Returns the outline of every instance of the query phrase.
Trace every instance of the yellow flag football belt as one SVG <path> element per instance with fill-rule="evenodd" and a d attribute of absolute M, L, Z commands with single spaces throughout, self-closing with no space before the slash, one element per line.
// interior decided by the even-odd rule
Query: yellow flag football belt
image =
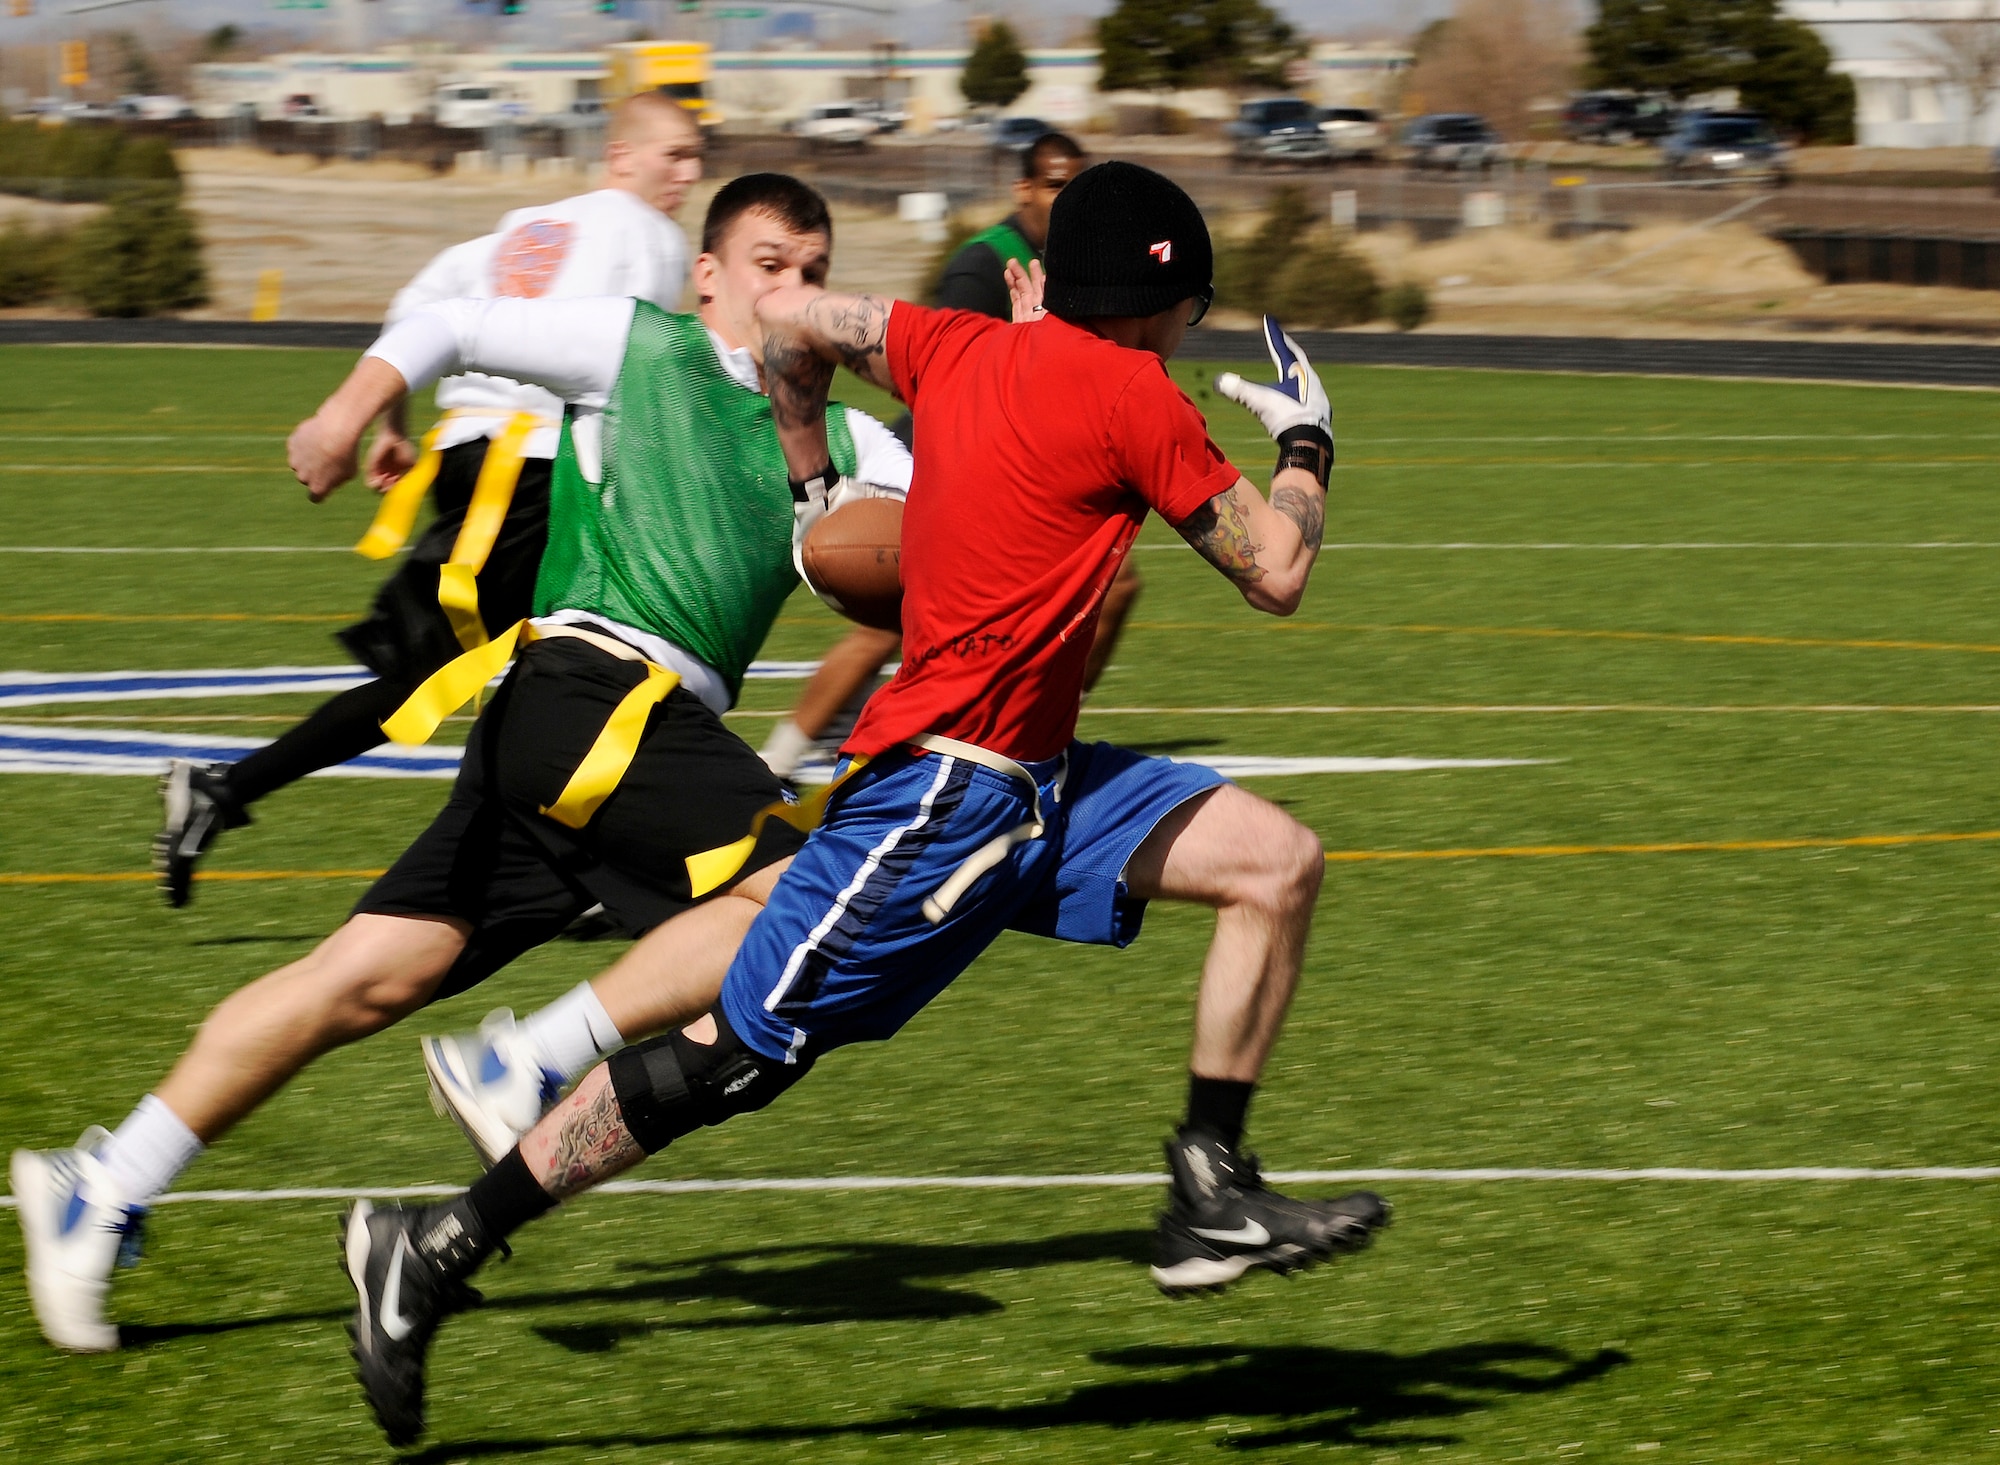
<path fill-rule="evenodd" d="M 572 829 L 582 829 L 619 784 L 636 754 L 653 707 L 681 682 L 678 673 L 646 660 L 647 676 L 619 702 L 554 803 L 539 808 L 541 813 Z M 508 664 L 518 648 L 542 637 L 532 624 L 523 619 L 493 639 L 466 652 L 427 678 L 382 726 L 392 741 L 406 746 L 428 742 L 444 719 L 470 702 Z M 691 896 L 697 899 L 730 882 L 747 862 L 767 821 L 776 818 L 805 833 L 820 822 L 830 795 L 866 761 L 856 758 L 842 777 L 796 805 L 776 801 L 758 812 L 743 839 L 686 857 Z"/>
<path fill-rule="evenodd" d="M 544 423 L 535 413 L 512 413 L 502 431 L 491 440 L 449 560 L 440 567 L 438 599 L 459 644 L 467 653 L 491 644 L 480 613 L 477 581 L 502 527 L 524 464 L 523 450 L 529 436 Z M 436 445 L 444 424 L 457 414 L 448 412 L 423 440 L 419 462 L 387 492 L 370 528 L 356 546 L 356 552 L 372 559 L 387 558 L 407 543 L 423 499 L 435 481 L 442 455 Z"/>

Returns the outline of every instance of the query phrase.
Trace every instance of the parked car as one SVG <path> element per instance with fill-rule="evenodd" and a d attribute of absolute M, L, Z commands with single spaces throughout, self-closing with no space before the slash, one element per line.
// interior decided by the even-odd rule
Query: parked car
<path fill-rule="evenodd" d="M 1563 112 L 1562 127 L 1566 137 L 1579 142 L 1618 143 L 1633 141 L 1656 141 L 1672 130 L 1678 117 L 1670 99 L 1622 92 L 1582 92 L 1573 97 Z"/>
<path fill-rule="evenodd" d="M 436 123 L 443 128 L 476 129 L 489 127 L 511 120 L 520 120 L 526 110 L 500 87 L 484 83 L 449 83 L 438 87 L 434 95 L 433 104 Z"/>
<path fill-rule="evenodd" d="M 280 115 L 287 120 L 299 120 L 320 118 L 326 115 L 319 103 L 311 94 L 300 93 L 285 95 L 280 104 Z"/>
<path fill-rule="evenodd" d="M 1000 118 L 990 126 L 989 143 L 993 152 L 1018 154 L 1026 150 L 1039 138 L 1054 129 L 1042 119 L 1024 116 Z"/>
<path fill-rule="evenodd" d="M 1224 129 L 1232 144 L 1233 155 L 1238 162 L 1297 162 L 1324 165 L 1332 156 L 1328 139 L 1322 130 L 1319 108 L 1295 96 L 1254 100 L 1242 104 L 1237 118 Z"/>
<path fill-rule="evenodd" d="M 1405 126 L 1398 143 L 1406 167 L 1419 171 L 1429 169 L 1485 172 L 1504 158 L 1504 143 L 1483 118 L 1475 114 L 1447 113 L 1421 116 Z"/>
<path fill-rule="evenodd" d="M 186 99 L 175 95 L 162 94 L 158 95 L 129 95 L 121 97 L 113 104 L 118 117 L 125 120 L 170 121 L 195 117 L 195 110 Z"/>
<path fill-rule="evenodd" d="M 909 122 L 909 113 L 900 105 L 881 101 L 865 100 L 857 104 L 862 112 L 876 123 L 878 133 L 885 134 L 900 132 Z"/>
<path fill-rule="evenodd" d="M 1377 112 L 1370 109 L 1354 107 L 1321 108 L 1319 126 L 1334 160 L 1374 162 L 1379 158 L 1386 136 Z"/>
<path fill-rule="evenodd" d="M 880 128 L 876 120 L 856 102 L 837 102 L 815 105 L 790 124 L 789 130 L 810 149 L 861 148 Z"/>
<path fill-rule="evenodd" d="M 1757 113 L 1711 111 L 1688 114 L 1661 143 L 1663 169 L 1669 177 L 1760 178 L 1780 186 L 1788 177 L 1788 154 L 1764 117 Z"/>

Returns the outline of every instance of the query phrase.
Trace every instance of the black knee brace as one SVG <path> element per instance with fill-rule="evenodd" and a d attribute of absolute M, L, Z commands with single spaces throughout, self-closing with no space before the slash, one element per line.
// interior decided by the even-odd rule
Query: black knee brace
<path fill-rule="evenodd" d="M 700 1126 L 721 1124 L 734 1115 L 762 1109 L 805 1074 L 812 1064 L 809 1058 L 791 1064 L 767 1058 L 741 1043 L 719 1006 L 710 1013 L 717 1027 L 717 1041 L 708 1045 L 692 1042 L 681 1030 L 623 1049 L 609 1060 L 609 1075 L 628 1133 L 650 1155 Z"/>

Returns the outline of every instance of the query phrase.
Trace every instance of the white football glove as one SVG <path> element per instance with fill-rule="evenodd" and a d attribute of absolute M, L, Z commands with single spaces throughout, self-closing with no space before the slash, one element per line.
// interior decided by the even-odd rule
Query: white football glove
<path fill-rule="evenodd" d="M 866 482 L 843 476 L 836 483 L 826 496 L 826 510 L 831 512 L 851 503 L 867 499 L 888 498 L 903 501 L 906 497 L 906 489 Z"/>
<path fill-rule="evenodd" d="M 1215 390 L 1256 415 L 1274 442 L 1285 432 L 1302 427 L 1316 427 L 1332 438 L 1330 404 L 1321 382 L 1297 342 L 1285 333 L 1274 318 L 1266 314 L 1262 319 L 1265 343 L 1280 380 L 1272 386 L 1249 382 L 1232 371 L 1215 378 Z"/>
<path fill-rule="evenodd" d="M 822 478 L 815 478 L 802 485 L 806 496 L 794 502 L 795 521 L 793 539 L 794 566 L 801 580 L 810 581 L 804 570 L 802 555 L 804 540 L 813 527 L 824 515 L 853 502 L 875 498 L 891 498 L 902 502 L 906 497 L 906 489 L 868 483 L 841 475 L 829 488 Z"/>

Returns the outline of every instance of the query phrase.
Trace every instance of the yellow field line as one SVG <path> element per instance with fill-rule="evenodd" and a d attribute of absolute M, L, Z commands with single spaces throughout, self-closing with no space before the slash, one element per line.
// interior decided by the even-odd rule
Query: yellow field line
<path fill-rule="evenodd" d="M 1424 850 L 1346 850 L 1325 852 L 1329 863 L 1348 863 L 1489 858 L 1534 858 L 1626 854 L 1774 852 L 1808 849 L 1882 848 L 1976 842 L 2000 842 L 2000 830 L 1982 831 L 1891 834 L 1844 837 L 1811 837 L 1753 840 L 1518 846 Z M 382 868 L 203 872 L 196 879 L 219 882 L 256 882 L 320 879 L 375 879 L 386 873 Z M 56 873 L 0 874 L 0 885 L 136 883 L 156 879 L 152 872 Z"/>
<path fill-rule="evenodd" d="M 322 870 L 233 871 L 205 872 L 196 875 L 195 879 L 206 882 L 252 882 L 321 879 L 375 879 L 386 873 L 384 869 L 328 869 Z M 0 874 L 0 885 L 104 884 L 149 882 L 157 878 L 153 872 L 112 872 L 108 873 L 56 872 L 50 873 Z"/>
<path fill-rule="evenodd" d="M 353 613 L 331 614 L 247 613 L 173 613 L 143 614 L 79 613 L 33 613 L 29 614 L 0 614 L 0 623 L 87 623 L 224 622 L 329 622 L 352 619 Z"/>
<path fill-rule="evenodd" d="M 1361 633 L 1436 634 L 1542 639 L 1588 639 L 1703 644 L 1961 652 L 1988 654 L 2000 653 L 2000 644 L 1884 639 L 1815 638 L 1741 634 L 1687 633 L 1600 629 L 1478 626 L 1414 623 L 1339 623 L 1278 619 L 1269 623 L 1274 629 L 1321 630 Z M 1134 628 L 1147 630 L 1212 631 L 1220 628 L 1214 623 L 1141 621 Z"/>
<path fill-rule="evenodd" d="M 1754 840 L 1519 846 L 1430 850 L 1330 851 L 1324 856 L 1328 862 L 1343 863 L 1486 858 L 1532 858 L 1598 855 L 1791 851 L 1805 849 L 1882 848 L 1936 844 L 2000 841 L 2000 830 L 1987 831 L 1895 834 L 1842 837 L 1813 837 Z"/>

